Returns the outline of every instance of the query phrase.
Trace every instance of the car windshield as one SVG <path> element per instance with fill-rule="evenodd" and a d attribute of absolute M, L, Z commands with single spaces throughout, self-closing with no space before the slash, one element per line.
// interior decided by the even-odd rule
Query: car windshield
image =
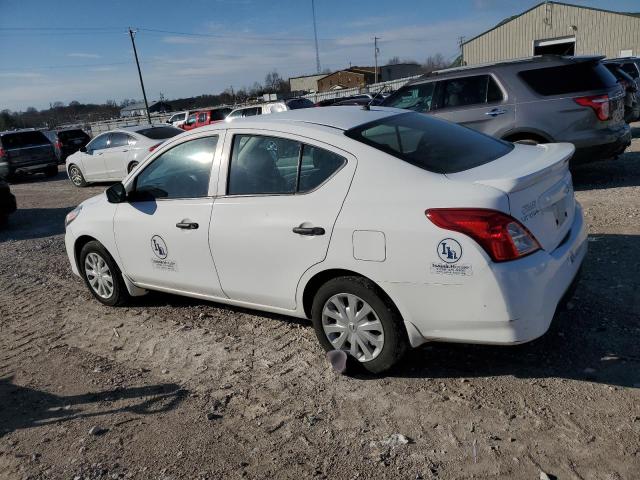
<path fill-rule="evenodd" d="M 183 132 L 182 130 L 174 127 L 168 126 L 164 127 L 153 127 L 145 129 L 139 130 L 135 132 L 146 137 L 153 140 L 161 140 L 170 138 L 175 136 Z"/>
<path fill-rule="evenodd" d="M 485 135 L 474 130 L 418 113 L 403 113 L 371 122 L 346 131 L 345 135 L 430 172 L 445 174 L 463 171 L 488 163 L 508 153 L 514 148 L 512 144 Z"/>
<path fill-rule="evenodd" d="M 8 134 L 2 135 L 1 139 L 2 147 L 5 149 L 12 149 L 44 145 L 48 145 L 51 143 L 41 131 L 27 131 L 25 132 L 10 133 Z"/>

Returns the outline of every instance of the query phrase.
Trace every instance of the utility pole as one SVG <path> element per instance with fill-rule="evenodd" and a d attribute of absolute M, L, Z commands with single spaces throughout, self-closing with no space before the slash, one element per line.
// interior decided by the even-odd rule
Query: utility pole
<path fill-rule="evenodd" d="M 378 59 L 379 49 L 377 45 L 377 41 L 381 39 L 378 37 L 374 37 L 374 49 L 375 69 L 375 78 L 374 83 L 378 83 Z"/>
<path fill-rule="evenodd" d="M 316 62 L 316 69 L 318 74 L 322 73 L 321 72 L 321 67 L 319 53 L 318 41 L 317 30 L 316 19 L 315 8 L 315 4 L 314 0 L 311 0 L 312 12 L 313 16 L 313 20 L 314 38 L 315 42 Z"/>
<path fill-rule="evenodd" d="M 149 124 L 152 124 L 151 120 L 148 103 L 145 90 L 138 58 L 137 51 L 135 43 L 134 38 L 136 32 L 129 28 L 129 32 L 134 52 L 135 59 L 136 63 L 143 95 L 145 106 L 146 111 Z"/>

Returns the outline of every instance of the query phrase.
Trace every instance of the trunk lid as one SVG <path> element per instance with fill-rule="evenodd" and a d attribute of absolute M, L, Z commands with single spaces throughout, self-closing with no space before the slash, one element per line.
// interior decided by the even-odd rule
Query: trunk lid
<path fill-rule="evenodd" d="M 567 143 L 558 143 L 532 146 L 516 144 L 514 149 L 506 155 L 484 165 L 461 172 L 446 175 L 450 180 L 467 182 L 496 188 L 506 194 L 509 201 L 510 215 L 522 223 L 533 234 L 544 250 L 552 251 L 563 241 L 570 229 L 575 215 L 575 201 L 571 176 L 568 163 L 575 150 L 574 145 Z"/>

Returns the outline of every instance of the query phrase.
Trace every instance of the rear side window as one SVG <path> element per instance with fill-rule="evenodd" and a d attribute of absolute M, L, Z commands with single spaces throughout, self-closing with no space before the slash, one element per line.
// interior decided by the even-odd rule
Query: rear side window
<path fill-rule="evenodd" d="M 181 130 L 174 127 L 168 126 L 164 127 L 155 127 L 136 131 L 137 133 L 146 137 L 153 140 L 161 140 L 171 138 L 183 132 Z"/>
<path fill-rule="evenodd" d="M 198 114 L 198 120 L 196 120 L 200 123 L 203 123 L 207 121 L 207 115 L 205 112 Z"/>
<path fill-rule="evenodd" d="M 488 163 L 508 153 L 513 149 L 513 145 L 459 125 L 447 122 L 417 113 L 404 113 L 365 124 L 344 132 L 347 136 L 430 172 L 445 174 L 463 171 Z"/>
<path fill-rule="evenodd" d="M 638 68 L 635 64 L 630 62 L 631 63 L 625 63 L 621 65 L 620 66 L 624 72 L 625 72 L 635 79 L 639 77 L 640 75 Z"/>
<path fill-rule="evenodd" d="M 518 74 L 524 81 L 531 88 L 537 93 L 545 96 L 567 94 L 596 90 L 602 90 L 615 87 L 617 82 L 615 76 L 610 72 L 599 62 L 581 62 L 557 66 L 523 71 Z"/>
<path fill-rule="evenodd" d="M 1 140 L 3 148 L 8 150 L 13 149 L 44 145 L 50 145 L 50 142 L 42 132 L 38 131 L 27 131 L 25 132 L 10 133 L 8 134 L 2 135 Z"/>
<path fill-rule="evenodd" d="M 417 84 L 404 87 L 397 92 L 393 94 L 382 102 L 382 106 L 393 107 L 403 109 L 412 110 L 418 112 L 427 112 L 431 110 L 433 104 L 434 94 L 436 82 L 431 82 L 427 83 Z"/>
<path fill-rule="evenodd" d="M 248 108 L 243 110 L 243 116 L 245 117 L 259 115 L 262 113 L 260 107 L 256 107 L 258 108 Z"/>
<path fill-rule="evenodd" d="M 490 75 L 478 75 L 468 77 L 446 80 L 442 82 L 442 98 L 440 108 L 452 108 L 456 107 L 489 103 L 502 100 L 502 93 L 495 81 Z"/>
<path fill-rule="evenodd" d="M 126 134 L 118 132 L 111 133 L 111 135 L 109 147 L 112 148 L 125 146 L 129 144 L 130 137 Z"/>

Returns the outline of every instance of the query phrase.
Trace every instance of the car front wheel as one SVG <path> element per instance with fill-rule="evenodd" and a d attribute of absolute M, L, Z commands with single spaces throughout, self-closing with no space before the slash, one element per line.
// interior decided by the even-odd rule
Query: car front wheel
<path fill-rule="evenodd" d="M 109 306 L 124 305 L 130 298 L 122 277 L 121 273 L 117 265 L 111 256 L 103 246 L 97 241 L 91 241 L 83 246 L 80 256 L 79 269 L 87 286 L 95 298 L 102 303 Z"/>
<path fill-rule="evenodd" d="M 87 185 L 83 175 L 80 169 L 77 165 L 73 164 L 69 168 L 69 177 L 73 184 L 77 187 L 83 187 Z"/>
<path fill-rule="evenodd" d="M 137 166 L 139 162 L 135 161 L 134 161 L 130 163 L 127 170 L 127 173 L 131 173 L 132 170 Z"/>
<path fill-rule="evenodd" d="M 312 319 L 316 336 L 325 350 L 343 350 L 362 364 L 364 368 L 373 373 L 378 373 L 388 370 L 400 360 L 408 348 L 408 339 L 401 316 L 395 307 L 373 282 L 361 277 L 340 277 L 331 280 L 322 286 L 315 296 L 312 308 Z"/>

